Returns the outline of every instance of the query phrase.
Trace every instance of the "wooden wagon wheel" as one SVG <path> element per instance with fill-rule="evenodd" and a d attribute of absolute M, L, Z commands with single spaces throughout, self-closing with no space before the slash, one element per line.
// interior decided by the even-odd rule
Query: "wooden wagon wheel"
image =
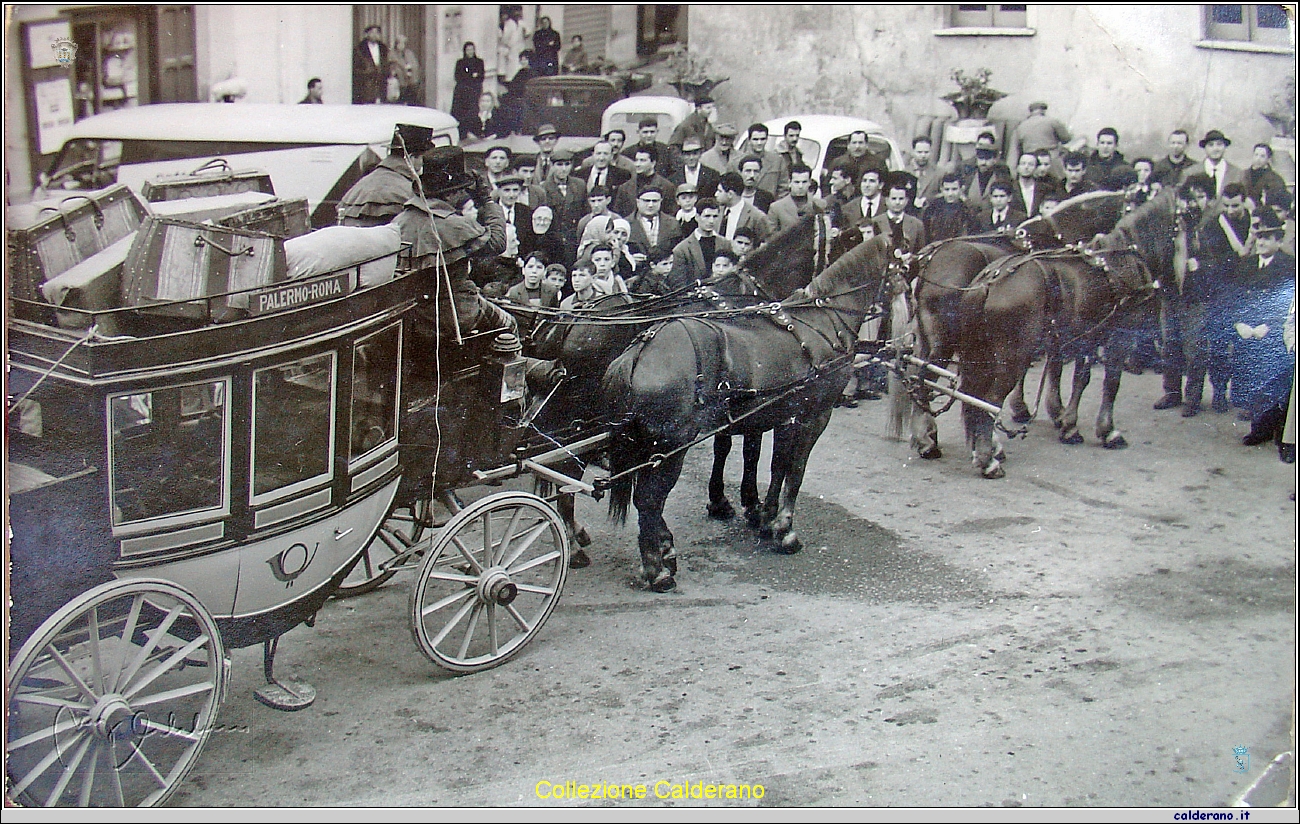
<path fill-rule="evenodd" d="M 513 657 L 540 631 L 561 595 L 569 566 L 569 540 L 562 518 L 546 501 L 525 492 L 509 491 L 485 497 L 455 515 L 437 535 L 420 568 L 409 602 L 412 634 L 418 646 L 433 663 L 455 673 L 469 673 L 489 669 Z"/>
<path fill-rule="evenodd" d="M 229 664 L 215 621 L 191 593 L 169 582 L 150 578 L 110 582 L 93 588 L 62 607 L 39 627 L 15 656 L 8 681 L 8 709 L 6 794 L 11 801 L 30 806 L 152 806 L 164 803 L 192 768 L 211 732 L 226 686 Z"/>
<path fill-rule="evenodd" d="M 363 595 L 374 591 L 393 577 L 405 564 L 395 560 L 428 538 L 429 503 L 426 499 L 409 505 L 395 504 L 343 582 L 333 596 L 342 599 Z"/>

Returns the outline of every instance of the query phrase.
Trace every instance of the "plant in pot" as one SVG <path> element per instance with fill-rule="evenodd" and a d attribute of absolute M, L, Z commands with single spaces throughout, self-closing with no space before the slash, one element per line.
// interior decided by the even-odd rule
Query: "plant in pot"
<path fill-rule="evenodd" d="M 992 88 L 988 83 L 992 72 L 984 67 L 973 74 L 968 74 L 959 69 L 954 69 L 951 74 L 952 81 L 958 86 L 958 91 L 943 95 L 941 99 L 953 105 L 957 111 L 959 120 L 985 120 L 993 104 L 1007 96 L 1005 92 Z"/>
<path fill-rule="evenodd" d="M 711 95 L 714 88 L 730 78 L 713 79 L 708 76 L 709 58 L 698 59 L 685 48 L 679 46 L 674 48 L 669 60 L 669 67 L 672 73 L 669 83 L 677 92 L 680 97 L 691 101 L 705 95 Z"/>

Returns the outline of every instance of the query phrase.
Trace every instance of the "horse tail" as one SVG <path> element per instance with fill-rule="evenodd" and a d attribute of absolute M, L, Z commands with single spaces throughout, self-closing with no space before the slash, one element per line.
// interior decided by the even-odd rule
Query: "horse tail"
<path fill-rule="evenodd" d="M 907 292 L 895 297 L 891 308 L 890 335 L 896 358 L 895 368 L 890 370 L 888 376 L 888 390 L 890 397 L 890 405 L 886 425 L 886 436 L 896 439 L 902 438 L 905 423 L 909 425 L 914 404 L 901 376 L 903 371 L 912 367 L 903 361 L 903 356 L 914 352 L 917 329 L 917 323 L 913 310 L 914 304 Z"/>
<path fill-rule="evenodd" d="M 609 519 L 621 526 L 626 523 L 628 510 L 635 488 L 637 472 L 626 472 L 639 462 L 639 452 L 637 441 L 626 432 L 616 429 L 611 439 L 611 445 L 608 452 L 610 477 L 619 476 L 610 485 Z"/>
<path fill-rule="evenodd" d="M 642 440 L 639 436 L 640 428 L 630 403 L 630 387 L 640 349 L 634 345 L 614 360 L 607 369 L 602 384 L 606 410 L 613 422 L 608 453 L 610 476 L 614 478 L 610 486 L 609 519 L 621 525 L 625 524 L 629 505 L 633 495 L 637 473 L 627 471 L 643 460 Z"/>

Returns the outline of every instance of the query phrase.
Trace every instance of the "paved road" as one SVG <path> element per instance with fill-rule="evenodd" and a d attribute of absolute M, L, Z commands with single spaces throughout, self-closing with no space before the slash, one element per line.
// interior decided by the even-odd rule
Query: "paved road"
<path fill-rule="evenodd" d="M 595 565 L 572 574 L 562 603 L 539 636 L 518 658 L 491 672 L 459 678 L 439 676 L 412 644 L 406 624 L 408 579 L 399 578 L 369 597 L 327 605 L 313 629 L 299 628 L 281 643 L 281 674 L 313 681 L 321 697 L 301 714 L 275 714 L 250 698 L 261 672 L 258 650 L 236 651 L 233 683 L 215 736 L 175 802 L 180 805 L 499 805 L 740 803 L 748 805 L 1203 806 L 1229 803 L 1276 754 L 1288 748 L 1295 694 L 1295 474 L 1271 449 L 1240 446 L 1244 426 L 1226 414 L 1192 418 L 1151 410 L 1160 378 L 1126 376 L 1117 420 L 1133 446 L 1122 452 L 1058 445 L 1047 421 L 1010 446 L 1007 479 L 979 480 L 958 446 L 958 412 L 940 419 L 948 455 L 934 463 L 914 458 L 905 444 L 885 438 L 883 404 L 838 411 L 815 452 L 798 515 L 807 550 L 794 558 L 774 555 L 743 526 L 703 518 L 707 449 L 696 450 L 668 507 L 683 560 L 678 592 L 658 596 L 635 589 L 635 535 L 609 526 L 593 501 L 580 507 L 596 538 Z M 538 782 L 645 784 L 644 800 L 571 802 L 537 798 Z M 682 783 L 763 785 L 763 798 L 726 802 L 655 799 L 657 781 L 661 794 Z M 1249 746 L 1253 765 L 1247 775 L 1233 771 L 1233 746 Z M 1099 378 L 1084 404 L 1092 415 Z"/>

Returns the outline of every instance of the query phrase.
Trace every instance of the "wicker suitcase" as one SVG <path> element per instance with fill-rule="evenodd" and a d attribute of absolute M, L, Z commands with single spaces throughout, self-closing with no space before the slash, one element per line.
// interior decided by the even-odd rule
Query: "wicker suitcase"
<path fill-rule="evenodd" d="M 217 158 L 190 172 L 153 178 L 143 183 L 142 194 L 147 202 L 154 202 L 252 192 L 275 194 L 269 173 L 255 169 L 234 170 L 225 159 Z"/>
<path fill-rule="evenodd" d="M 211 321 L 229 320 L 243 315 L 249 304 L 249 291 L 231 295 L 225 294 L 285 281 L 287 272 L 283 240 L 266 233 L 249 230 L 151 216 L 146 218 L 126 259 L 123 272 L 123 301 L 126 306 L 147 307 L 150 312 L 168 316 Z"/>
<path fill-rule="evenodd" d="M 12 297 L 22 300 L 43 302 L 42 285 L 128 236 L 140 226 L 148 210 L 125 185 L 117 185 L 108 189 L 84 195 L 72 195 L 49 205 L 33 204 L 11 207 L 7 217 L 7 236 L 10 266 L 10 285 Z"/>

